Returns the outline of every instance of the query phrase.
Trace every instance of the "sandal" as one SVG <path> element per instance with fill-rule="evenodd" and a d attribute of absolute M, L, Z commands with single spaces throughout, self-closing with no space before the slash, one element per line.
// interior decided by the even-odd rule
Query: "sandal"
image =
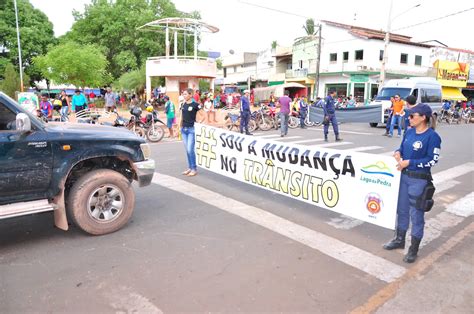
<path fill-rule="evenodd" d="M 193 170 L 190 169 L 185 170 L 187 171 L 182 172 L 182 175 L 187 175 Z"/>

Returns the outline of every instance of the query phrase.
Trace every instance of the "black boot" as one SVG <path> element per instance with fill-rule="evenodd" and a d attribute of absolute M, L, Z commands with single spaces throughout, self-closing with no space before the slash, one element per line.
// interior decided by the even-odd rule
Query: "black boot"
<path fill-rule="evenodd" d="M 251 134 L 247 128 L 245 131 L 246 136 L 247 135 L 253 135 L 252 132 Z"/>
<path fill-rule="evenodd" d="M 336 135 L 336 142 L 339 142 L 343 140 L 343 139 L 338 136 L 340 135 Z"/>
<path fill-rule="evenodd" d="M 415 262 L 419 248 L 420 242 L 421 244 L 421 239 L 419 239 L 415 237 L 412 236 L 411 239 L 411 244 L 409 248 L 408 252 L 405 256 L 403 260 L 403 261 L 407 263 L 411 263 Z"/>
<path fill-rule="evenodd" d="M 396 237 L 393 239 L 388 243 L 383 246 L 383 248 L 387 250 L 400 249 L 404 249 L 405 247 L 405 245 L 406 231 L 402 231 L 404 230 L 397 229 L 396 233 Z"/>
<path fill-rule="evenodd" d="M 324 136 L 324 141 L 327 142 L 328 142 L 328 137 L 326 133 Z"/>

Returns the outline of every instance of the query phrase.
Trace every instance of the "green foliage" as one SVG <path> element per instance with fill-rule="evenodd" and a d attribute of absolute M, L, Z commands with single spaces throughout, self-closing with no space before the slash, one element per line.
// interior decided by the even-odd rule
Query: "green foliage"
<path fill-rule="evenodd" d="M 307 19 L 304 26 L 303 27 L 305 30 L 307 35 L 314 35 L 315 33 L 315 24 L 314 19 L 310 18 L 308 19 Z"/>
<path fill-rule="evenodd" d="M 32 65 L 32 61 L 34 57 L 46 53 L 48 45 L 55 43 L 53 25 L 42 11 L 36 9 L 30 4 L 28 0 L 17 0 L 21 41 L 22 57 L 23 66 L 25 71 L 30 77 L 33 82 L 41 79 L 41 74 Z M 0 73 L 3 73 L 6 65 L 11 62 L 18 70 L 19 61 L 18 58 L 18 51 L 15 16 L 13 0 L 0 0 Z"/>
<path fill-rule="evenodd" d="M 76 86 L 100 86 L 109 78 L 106 73 L 105 69 L 107 65 L 107 61 L 101 50 L 96 46 L 88 44 L 85 45 L 71 42 L 67 42 L 56 46 L 49 51 L 46 55 L 35 58 L 34 62 L 37 67 L 46 78 L 57 83 L 61 83 L 72 84 Z"/>
<path fill-rule="evenodd" d="M 15 92 L 20 91 L 20 77 L 13 64 L 9 63 L 10 64 L 7 64 L 3 73 L 2 73 L 4 78 L 0 83 L 0 90 L 12 98 L 15 99 Z M 23 77 L 25 82 L 25 78 L 28 80 L 28 77 Z"/>
<path fill-rule="evenodd" d="M 141 94 L 145 88 L 146 82 L 146 75 L 145 68 L 143 65 L 139 70 L 135 70 L 125 73 L 113 84 L 115 89 L 118 90 L 132 91 L 136 93 Z"/>
<path fill-rule="evenodd" d="M 114 1 L 104 0 L 92 0 L 91 4 L 85 6 L 84 13 L 74 12 L 75 22 L 71 30 L 61 40 L 70 40 L 83 44 L 94 43 L 104 48 L 104 53 L 108 62 L 107 70 L 115 80 L 125 71 L 135 70 L 140 68 L 145 62 L 148 57 L 165 55 L 165 41 L 163 33 L 149 32 L 137 30 L 137 27 L 158 19 L 169 17 L 188 17 L 199 18 L 199 14 L 195 12 L 188 15 L 178 11 L 171 0 L 118 0 Z M 192 39 L 188 38 L 186 43 L 187 51 L 192 51 L 193 47 Z M 182 35 L 178 42 L 178 49 L 181 53 L 184 49 Z"/>
<path fill-rule="evenodd" d="M 273 40 L 271 45 L 272 49 L 277 49 L 275 48 L 279 45 L 278 44 L 276 40 L 274 42 Z"/>
<path fill-rule="evenodd" d="M 207 80 L 200 80 L 199 83 L 199 90 L 202 91 L 209 91 L 210 89 L 210 82 Z"/>
<path fill-rule="evenodd" d="M 217 60 L 216 58 L 216 65 L 218 70 L 221 70 L 223 68 L 222 63 L 222 59 L 218 58 Z"/>

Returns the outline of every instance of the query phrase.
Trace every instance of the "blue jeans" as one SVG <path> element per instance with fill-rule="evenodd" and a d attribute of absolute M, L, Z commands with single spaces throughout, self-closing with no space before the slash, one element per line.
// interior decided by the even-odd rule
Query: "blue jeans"
<path fill-rule="evenodd" d="M 424 220 L 424 209 L 416 209 L 416 202 L 427 184 L 427 180 L 412 178 L 405 174 L 401 174 L 401 179 L 398 202 L 397 209 L 397 228 L 403 231 L 407 231 L 409 226 L 410 220 L 412 224 L 411 235 L 416 238 L 421 240 L 423 238 L 425 221 Z"/>
<path fill-rule="evenodd" d="M 305 124 L 304 123 L 307 115 L 307 111 L 305 110 L 300 110 L 300 127 L 305 127 Z"/>
<path fill-rule="evenodd" d="M 393 137 L 393 132 L 395 124 L 399 125 L 398 126 L 398 135 L 401 135 L 402 127 L 402 119 L 403 117 L 399 115 L 395 115 L 395 113 L 392 117 L 390 125 L 390 136 L 391 134 Z"/>
<path fill-rule="evenodd" d="M 330 123 L 332 124 L 335 135 L 337 138 L 339 135 L 339 131 L 337 121 L 335 114 L 327 114 Z M 327 138 L 329 129 L 329 122 L 328 124 L 324 124 L 324 134 L 325 138 Z"/>
<path fill-rule="evenodd" d="M 182 127 L 181 131 L 183 142 L 185 146 L 187 157 L 189 170 L 190 169 L 196 172 L 197 168 L 196 164 L 195 143 L 195 131 L 194 127 Z"/>
<path fill-rule="evenodd" d="M 60 113 L 61 117 L 61 121 L 64 122 L 68 121 L 68 106 L 65 106 L 61 107 Z"/>
<path fill-rule="evenodd" d="M 280 113 L 281 125 L 281 134 L 283 135 L 287 135 L 288 131 L 289 113 Z"/>

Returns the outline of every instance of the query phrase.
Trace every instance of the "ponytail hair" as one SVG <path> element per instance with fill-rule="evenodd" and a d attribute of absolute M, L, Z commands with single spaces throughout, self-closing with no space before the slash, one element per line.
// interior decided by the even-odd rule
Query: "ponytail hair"
<path fill-rule="evenodd" d="M 432 128 L 431 129 L 435 130 L 437 125 L 437 114 L 435 113 L 430 116 L 426 116 L 426 117 L 425 121 L 428 126 Z"/>

